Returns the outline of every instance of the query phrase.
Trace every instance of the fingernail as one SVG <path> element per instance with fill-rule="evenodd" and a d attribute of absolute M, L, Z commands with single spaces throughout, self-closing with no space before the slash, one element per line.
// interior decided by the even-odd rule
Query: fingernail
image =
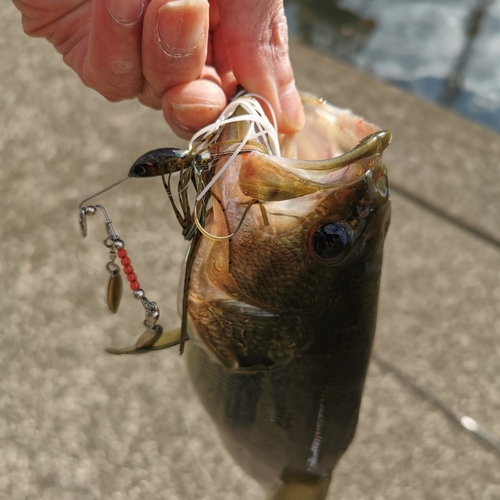
<path fill-rule="evenodd" d="M 304 117 L 303 106 L 295 84 L 291 86 L 280 95 L 280 104 L 284 120 L 289 127 L 297 131 L 301 130 L 304 125 Z"/>
<path fill-rule="evenodd" d="M 106 4 L 108 11 L 115 21 L 121 24 L 128 25 L 136 23 L 141 17 L 144 7 L 143 0 L 107 0 Z"/>
<path fill-rule="evenodd" d="M 158 13 L 159 33 L 162 44 L 167 52 L 176 57 L 181 57 L 190 53 L 204 40 L 204 31 L 206 22 L 208 18 L 208 2 L 205 0 L 173 0 L 167 2 L 159 8 Z"/>
<path fill-rule="evenodd" d="M 178 125 L 188 130 L 196 130 L 206 125 L 207 123 L 216 119 L 220 112 L 219 107 L 214 104 L 183 104 L 171 103 L 173 116 Z"/>

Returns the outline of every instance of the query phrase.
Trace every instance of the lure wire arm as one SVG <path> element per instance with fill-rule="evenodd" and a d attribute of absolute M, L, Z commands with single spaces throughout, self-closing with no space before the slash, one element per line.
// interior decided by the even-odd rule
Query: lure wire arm
<path fill-rule="evenodd" d="M 115 187 L 123 182 L 129 178 L 128 176 L 99 191 L 84 199 L 79 205 L 79 222 L 82 234 L 84 238 L 88 235 L 87 226 L 87 216 L 93 216 L 95 213 L 95 207 L 92 206 L 86 207 L 83 206 L 86 202 L 99 195 Z M 110 220 L 109 219 L 103 207 L 99 205 L 102 209 L 106 219 Z"/>

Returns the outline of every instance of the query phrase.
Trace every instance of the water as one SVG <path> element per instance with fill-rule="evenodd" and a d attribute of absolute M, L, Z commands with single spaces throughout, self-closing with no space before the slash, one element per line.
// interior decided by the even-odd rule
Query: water
<path fill-rule="evenodd" d="M 299 40 L 326 54 L 340 58 L 361 70 L 438 104 L 449 108 L 468 118 L 500 132 L 500 0 L 298 0 L 285 0 L 285 6 L 291 37 Z"/>

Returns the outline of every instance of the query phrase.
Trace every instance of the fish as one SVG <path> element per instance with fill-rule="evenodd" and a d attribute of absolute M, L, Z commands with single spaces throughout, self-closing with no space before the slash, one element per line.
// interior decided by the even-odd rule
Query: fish
<path fill-rule="evenodd" d="M 223 443 L 239 465 L 270 492 L 274 500 L 325 500 L 334 468 L 354 438 L 375 332 L 384 240 L 390 223 L 391 206 L 387 170 L 381 158 L 392 136 L 348 110 L 340 109 L 312 95 L 301 94 L 306 119 L 304 129 L 296 135 L 280 137 L 281 155 L 272 155 L 257 141 L 234 153 L 254 123 L 242 121 L 225 125 L 212 150 L 216 159 L 203 183 L 213 204 L 200 222 L 196 217 L 178 218 L 192 241 L 181 298 L 182 328 L 180 342 L 184 349 L 189 376 L 199 399 L 215 425 Z M 146 154 L 135 163 L 130 172 L 134 178 L 174 172 L 183 152 L 170 149 Z M 147 349 L 161 348 L 175 344 L 170 336 Z M 121 352 L 143 352 L 142 344 Z M 192 231 L 194 219 L 200 231 Z M 208 188 L 208 179 L 218 179 Z M 181 203 L 188 207 L 187 194 Z"/>
<path fill-rule="evenodd" d="M 204 223 L 208 233 L 222 237 L 233 233 L 250 203 L 255 200 L 237 233 L 223 241 L 202 237 L 191 269 L 188 297 L 188 332 L 190 341 L 186 346 L 188 372 L 198 397 L 215 424 L 223 442 L 238 464 L 251 476 L 274 493 L 274 500 L 322 500 L 326 497 L 333 470 L 354 436 L 375 331 L 384 239 L 390 222 L 390 199 L 386 167 L 381 156 L 392 136 L 350 112 L 337 108 L 313 96 L 302 94 L 306 120 L 305 128 L 294 137 L 282 137 L 282 149 L 289 157 L 273 157 L 256 150 L 240 154 L 211 189 L 218 200 Z M 239 125 L 226 126 L 223 141 L 240 141 L 247 131 Z M 264 216 L 259 203 L 266 207 Z"/>

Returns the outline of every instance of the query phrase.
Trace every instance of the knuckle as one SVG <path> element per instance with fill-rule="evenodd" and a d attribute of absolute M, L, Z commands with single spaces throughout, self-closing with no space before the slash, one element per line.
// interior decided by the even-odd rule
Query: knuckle
<path fill-rule="evenodd" d="M 120 62 L 107 65 L 105 69 L 91 68 L 87 66 L 83 70 L 82 80 L 85 85 L 97 91 L 107 99 L 112 102 L 116 102 L 137 97 L 142 88 L 142 75 L 139 75 L 133 71 L 132 65 L 125 62 Z"/>
<path fill-rule="evenodd" d="M 264 21 L 261 15 L 253 17 L 249 22 L 246 29 L 237 34 L 234 41 L 238 45 L 257 46 L 259 51 L 272 59 L 279 59 L 285 57 L 288 53 L 288 28 L 282 2 L 274 2 L 274 6 L 263 8 L 266 12 Z"/>
<path fill-rule="evenodd" d="M 155 90 L 151 85 L 146 82 L 142 90 L 138 96 L 140 103 L 148 107 L 155 109 L 161 109 L 162 99 L 163 93 Z"/>
<path fill-rule="evenodd" d="M 267 31 L 267 42 L 274 56 L 278 58 L 286 56 L 288 52 L 288 28 L 282 5 L 281 5 L 272 11 L 269 27 Z"/>

